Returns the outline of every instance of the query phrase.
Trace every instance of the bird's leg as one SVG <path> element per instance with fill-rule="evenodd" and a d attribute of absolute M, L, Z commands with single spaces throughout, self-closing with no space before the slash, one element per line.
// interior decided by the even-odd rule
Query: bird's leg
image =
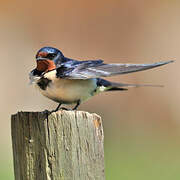
<path fill-rule="evenodd" d="M 59 104 L 55 110 L 54 111 L 54 112 L 58 111 L 62 103 L 59 103 Z"/>
<path fill-rule="evenodd" d="M 69 111 L 71 109 L 64 108 L 66 107 L 62 107 L 59 109 Z"/>
<path fill-rule="evenodd" d="M 80 104 L 80 100 L 78 100 L 76 105 L 72 110 L 76 110 Z M 68 109 L 64 107 L 62 107 L 59 109 L 64 110 L 70 111 L 71 109 Z M 56 109 L 55 108 L 54 112 L 58 111 L 59 107 L 61 106 L 61 102 Z"/>
<path fill-rule="evenodd" d="M 75 106 L 72 110 L 76 110 L 80 104 L 80 100 L 78 100 L 76 105 Z"/>

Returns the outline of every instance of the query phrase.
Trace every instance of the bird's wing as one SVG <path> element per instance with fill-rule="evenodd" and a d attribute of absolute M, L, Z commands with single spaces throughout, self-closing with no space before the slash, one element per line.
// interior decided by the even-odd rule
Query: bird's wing
<path fill-rule="evenodd" d="M 68 66 L 67 64 L 60 66 L 62 67 L 57 68 L 57 77 L 68 79 L 86 79 L 102 77 L 114 76 L 114 75 L 130 73 L 134 72 L 141 71 L 153 68 L 167 64 L 172 62 L 174 61 L 167 61 L 150 64 L 104 64 L 102 60 L 98 60 L 94 61 L 79 61 L 77 62 L 73 65 Z"/>
<path fill-rule="evenodd" d="M 104 63 L 103 62 L 102 60 L 95 60 L 81 61 L 73 60 L 69 60 L 62 63 L 61 62 L 61 66 L 56 69 L 57 71 L 57 77 L 69 79 L 88 79 L 92 77 L 89 77 L 89 78 L 83 75 L 83 71 L 85 74 L 85 70 L 92 67 L 94 68 L 98 66 L 100 66 Z"/>

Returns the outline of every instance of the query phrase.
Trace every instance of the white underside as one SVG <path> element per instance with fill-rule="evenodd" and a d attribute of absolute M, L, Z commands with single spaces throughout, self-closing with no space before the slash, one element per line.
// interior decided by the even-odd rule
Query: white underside
<path fill-rule="evenodd" d="M 69 103 L 76 103 L 79 99 L 81 102 L 86 100 L 92 96 L 97 86 L 96 83 L 97 80 L 95 79 L 78 80 L 72 79 L 64 79 L 56 78 L 56 71 L 50 71 L 43 76 L 51 81 L 46 89 L 47 90 L 43 90 L 36 84 L 36 86 L 40 91 L 43 95 L 57 102 L 64 102 L 68 104 Z M 36 83 L 38 82 L 37 78 L 36 80 Z"/>

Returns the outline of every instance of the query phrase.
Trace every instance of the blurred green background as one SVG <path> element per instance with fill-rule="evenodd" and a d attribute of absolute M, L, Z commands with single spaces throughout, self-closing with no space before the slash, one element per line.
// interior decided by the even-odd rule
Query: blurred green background
<path fill-rule="evenodd" d="M 180 1 L 176 0 L 101 0 L 97 1 L 69 0 L 53 1 L 33 0 L 29 1 L 17 0 L 12 1 L 8 0 L 1 0 L 0 13 L 0 37 L 1 67 L 0 74 L 1 78 L 0 101 L 1 110 L 0 127 L 0 179 L 7 180 L 13 179 L 13 171 L 10 126 L 10 115 L 19 111 L 41 111 L 45 109 L 51 110 L 56 107 L 56 103 L 52 102 L 44 97 L 35 89 L 28 84 L 28 72 L 35 67 L 35 55 L 37 50 L 43 46 L 53 46 L 61 49 L 65 56 L 78 59 L 102 59 L 106 62 L 123 63 L 147 63 L 172 59 L 176 59 L 175 63 L 162 67 L 148 71 L 114 77 L 109 79 L 119 82 L 134 83 L 140 83 L 163 84 L 165 88 L 132 88 L 126 92 L 119 92 L 107 93 L 97 96 L 80 106 L 80 110 L 85 110 L 91 112 L 95 112 L 102 116 L 105 134 L 105 146 L 106 176 L 106 180 L 180 180 L 180 114 L 179 107 L 180 101 L 179 64 L 180 53 L 179 49 L 180 45 Z"/>

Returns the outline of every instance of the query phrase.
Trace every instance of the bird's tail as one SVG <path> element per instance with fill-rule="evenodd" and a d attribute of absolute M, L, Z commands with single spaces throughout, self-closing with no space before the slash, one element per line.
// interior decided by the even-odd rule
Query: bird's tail
<path fill-rule="evenodd" d="M 112 82 L 99 78 L 97 82 L 98 88 L 99 86 L 99 91 L 118 91 L 129 90 L 126 88 L 133 87 L 164 87 L 163 85 L 159 85 L 145 84 L 134 84 L 118 83 Z"/>
<path fill-rule="evenodd" d="M 113 85 L 114 83 L 111 84 L 114 86 L 111 86 L 106 90 L 109 91 L 124 90 L 129 90 L 126 88 L 133 87 L 165 87 L 163 85 L 159 85 L 145 84 L 128 84 L 120 83 L 116 83 L 116 86 Z"/>

